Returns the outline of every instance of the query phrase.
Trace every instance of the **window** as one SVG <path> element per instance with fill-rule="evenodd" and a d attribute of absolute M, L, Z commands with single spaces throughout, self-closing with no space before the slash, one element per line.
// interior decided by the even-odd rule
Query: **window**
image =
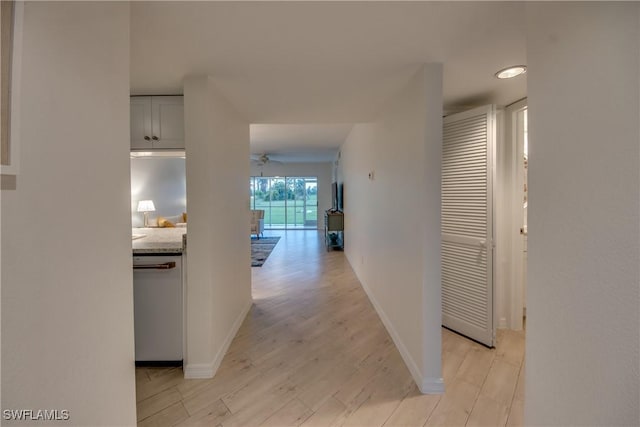
<path fill-rule="evenodd" d="M 265 211 L 265 229 L 316 229 L 318 224 L 317 215 L 318 205 L 317 198 L 318 192 L 317 177 L 250 177 L 250 204 L 252 209 L 261 209 Z"/>

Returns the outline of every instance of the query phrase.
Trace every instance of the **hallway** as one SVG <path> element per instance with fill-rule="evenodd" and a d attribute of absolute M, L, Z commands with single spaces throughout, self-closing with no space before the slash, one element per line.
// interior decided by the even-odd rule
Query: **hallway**
<path fill-rule="evenodd" d="M 523 378 L 524 334 L 510 331 L 499 331 L 497 349 L 491 350 L 443 329 L 443 374 L 447 391 L 445 395 L 421 395 L 418 389 L 342 252 L 325 252 L 322 233 L 302 230 L 270 233 L 283 236 L 262 268 L 252 268 L 254 303 L 214 378 L 209 380 L 184 380 L 181 369 L 151 368 L 136 368 L 138 426 L 196 425 L 221 426 L 339 426 L 522 425 L 524 390 Z"/>

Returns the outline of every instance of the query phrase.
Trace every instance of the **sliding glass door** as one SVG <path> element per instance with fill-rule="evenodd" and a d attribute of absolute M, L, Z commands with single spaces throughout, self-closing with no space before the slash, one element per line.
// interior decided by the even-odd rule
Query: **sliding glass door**
<path fill-rule="evenodd" d="M 313 229 L 317 228 L 317 177 L 250 177 L 250 200 L 252 209 L 261 209 L 265 211 L 265 229 Z"/>

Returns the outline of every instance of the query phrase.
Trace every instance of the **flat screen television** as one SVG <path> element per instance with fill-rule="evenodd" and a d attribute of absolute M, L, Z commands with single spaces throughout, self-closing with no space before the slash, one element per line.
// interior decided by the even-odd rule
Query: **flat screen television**
<path fill-rule="evenodd" d="M 337 210 L 338 208 L 338 184 L 337 182 L 333 182 L 331 186 L 332 196 L 332 210 Z"/>
<path fill-rule="evenodd" d="M 343 183 L 332 182 L 332 209 L 342 211 L 343 209 Z"/>

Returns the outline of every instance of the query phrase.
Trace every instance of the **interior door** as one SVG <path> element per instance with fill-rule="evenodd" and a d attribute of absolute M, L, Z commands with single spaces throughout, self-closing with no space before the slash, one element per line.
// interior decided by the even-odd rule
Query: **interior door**
<path fill-rule="evenodd" d="M 443 325 L 490 347 L 494 346 L 493 279 L 493 169 L 496 133 L 496 112 L 494 106 L 485 106 L 444 118 L 442 172 L 442 301 Z"/>

